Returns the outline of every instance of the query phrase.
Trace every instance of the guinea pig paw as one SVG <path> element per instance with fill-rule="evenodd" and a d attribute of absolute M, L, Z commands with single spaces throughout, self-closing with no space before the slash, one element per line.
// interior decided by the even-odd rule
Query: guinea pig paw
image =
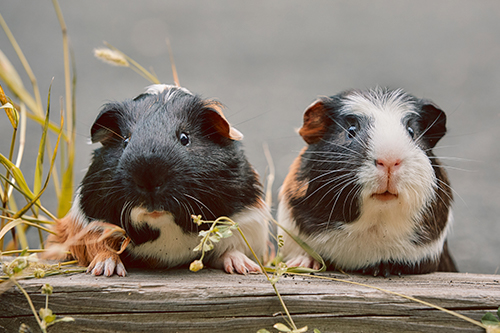
<path fill-rule="evenodd" d="M 88 267 L 87 272 L 93 275 L 98 276 L 100 275 L 111 276 L 116 272 L 117 275 L 123 277 L 127 275 L 126 270 L 118 255 L 113 254 L 109 256 L 99 255 L 95 257 Z"/>
<path fill-rule="evenodd" d="M 231 250 L 225 252 L 218 260 L 222 261 L 223 267 L 226 272 L 231 274 L 235 272 L 239 273 L 244 275 L 250 273 L 261 273 L 261 267 L 247 257 L 246 255 L 241 252 L 237 250 Z"/>
<path fill-rule="evenodd" d="M 286 264 L 289 267 L 301 267 L 310 268 L 315 270 L 319 270 L 321 266 L 320 263 L 310 256 L 306 254 L 304 254 L 296 257 L 292 259 L 287 261 Z"/>

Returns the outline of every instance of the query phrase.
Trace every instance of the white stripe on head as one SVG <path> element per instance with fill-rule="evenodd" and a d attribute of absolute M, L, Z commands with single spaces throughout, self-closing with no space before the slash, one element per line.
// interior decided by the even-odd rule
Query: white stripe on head
<path fill-rule="evenodd" d="M 163 92 L 167 91 L 167 95 L 166 93 L 164 100 L 165 104 L 167 102 L 174 97 L 177 93 L 182 92 L 186 94 L 193 95 L 188 89 L 181 87 L 173 85 L 161 84 L 153 84 L 155 85 L 148 86 L 146 89 L 145 94 L 158 95 L 162 94 Z"/>

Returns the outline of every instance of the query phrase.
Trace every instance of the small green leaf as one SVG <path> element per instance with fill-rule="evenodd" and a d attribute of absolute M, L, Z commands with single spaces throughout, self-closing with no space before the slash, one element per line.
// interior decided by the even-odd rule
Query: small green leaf
<path fill-rule="evenodd" d="M 203 244 L 203 251 L 206 252 L 207 252 L 213 249 L 214 247 L 215 246 L 211 243 L 207 242 Z"/>
<path fill-rule="evenodd" d="M 199 232 L 199 236 L 202 237 L 204 237 L 211 231 L 207 230 L 203 230 Z"/>
<path fill-rule="evenodd" d="M 273 326 L 273 327 L 280 331 L 281 332 L 292 332 L 292 330 L 285 325 L 281 323 L 278 323 Z"/>
<path fill-rule="evenodd" d="M 44 319 L 44 320 L 48 325 L 46 326 L 48 326 L 56 320 L 56 315 L 52 314 L 53 315 L 46 316 Z"/>
<path fill-rule="evenodd" d="M 481 318 L 481 322 L 486 325 L 500 325 L 500 321 L 499 320 L 493 313 L 489 312 L 488 312 Z"/>
<path fill-rule="evenodd" d="M 44 308 L 41 308 L 39 311 L 40 317 L 45 320 L 45 318 L 53 315 L 52 310 Z"/>
<path fill-rule="evenodd" d="M 261 329 L 256 332 L 257 333 L 271 333 L 266 329 Z"/>
<path fill-rule="evenodd" d="M 299 333 L 303 333 L 307 331 L 308 330 L 308 326 L 305 326 L 296 330 L 293 330 L 294 333 L 296 332 Z"/>
<path fill-rule="evenodd" d="M 313 332 L 316 333 L 321 333 L 319 329 L 314 329 Z"/>
<path fill-rule="evenodd" d="M 19 115 L 17 111 L 10 103 L 7 103 L 0 107 L 0 109 L 4 109 L 10 121 L 13 128 L 16 129 L 18 128 L 19 120 Z"/>
<path fill-rule="evenodd" d="M 218 233 L 219 234 L 221 238 L 227 238 L 233 235 L 233 232 L 232 232 L 230 227 L 228 226 L 222 226 L 224 227 L 220 227 L 220 229 Z"/>
<path fill-rule="evenodd" d="M 220 233 L 216 233 L 210 236 L 209 237 L 210 241 L 214 242 L 215 243 L 219 242 L 221 238 L 222 237 L 218 234 Z"/>

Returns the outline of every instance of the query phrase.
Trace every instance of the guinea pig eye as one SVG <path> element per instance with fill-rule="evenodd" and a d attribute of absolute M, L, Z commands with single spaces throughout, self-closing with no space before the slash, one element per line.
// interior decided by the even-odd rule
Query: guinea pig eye
<path fill-rule="evenodd" d="M 180 132 L 179 139 L 181 144 L 185 146 L 189 145 L 190 141 L 189 136 L 187 133 L 183 132 L 181 134 Z"/>
<path fill-rule="evenodd" d="M 409 136 L 413 139 L 415 137 L 415 133 L 413 129 L 412 128 L 408 126 L 407 129 Z"/>
<path fill-rule="evenodd" d="M 127 136 L 123 141 L 123 147 L 125 148 L 128 144 L 130 140 L 129 136 L 128 138 Z"/>
<path fill-rule="evenodd" d="M 350 139 L 354 138 L 356 136 L 358 128 L 356 127 L 358 126 L 352 125 L 347 129 L 347 137 Z"/>

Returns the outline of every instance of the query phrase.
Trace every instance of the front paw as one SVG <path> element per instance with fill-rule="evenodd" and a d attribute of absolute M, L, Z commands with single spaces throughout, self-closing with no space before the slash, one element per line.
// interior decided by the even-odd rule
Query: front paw
<path fill-rule="evenodd" d="M 289 267 L 301 267 L 310 268 L 315 270 L 319 270 L 321 266 L 320 263 L 310 256 L 311 255 L 305 254 L 301 254 L 287 261 L 286 264 Z"/>
<path fill-rule="evenodd" d="M 127 275 L 126 270 L 118 255 L 114 253 L 105 252 L 100 254 L 96 255 L 88 267 L 87 272 L 97 276 L 101 275 L 112 276 L 116 272 L 117 275 L 123 277 Z"/>
<path fill-rule="evenodd" d="M 223 268 L 226 272 L 231 274 L 235 272 L 241 274 L 254 273 L 258 273 L 262 272 L 260 266 L 250 259 L 243 253 L 237 250 L 228 250 L 219 258 L 214 261 L 214 266 L 217 268 Z"/>

